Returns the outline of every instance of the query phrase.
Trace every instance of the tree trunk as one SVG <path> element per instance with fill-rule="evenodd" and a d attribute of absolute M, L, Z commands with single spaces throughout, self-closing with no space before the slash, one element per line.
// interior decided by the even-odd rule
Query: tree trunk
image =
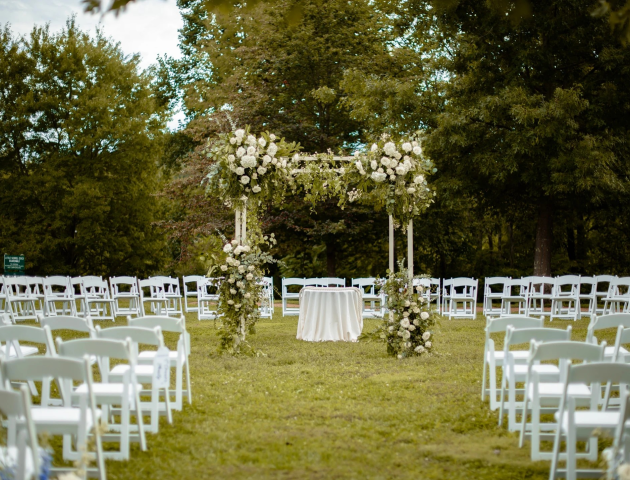
<path fill-rule="evenodd" d="M 534 276 L 551 276 L 551 261 L 553 234 L 552 207 L 550 200 L 546 199 L 540 204 L 538 216 L 534 263 Z"/>
<path fill-rule="evenodd" d="M 326 247 L 327 269 L 327 275 L 330 277 L 336 277 L 336 244 L 334 241 L 326 242 Z"/>

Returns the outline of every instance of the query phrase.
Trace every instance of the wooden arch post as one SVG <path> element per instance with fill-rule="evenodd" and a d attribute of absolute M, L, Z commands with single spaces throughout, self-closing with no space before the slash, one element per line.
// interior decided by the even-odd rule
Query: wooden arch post
<path fill-rule="evenodd" d="M 410 220 L 407 227 L 408 261 L 408 278 L 409 286 L 413 287 L 414 268 L 413 255 L 413 220 Z M 394 222 L 391 214 L 389 217 L 389 268 L 391 273 L 393 274 L 395 269 L 394 248 Z"/>

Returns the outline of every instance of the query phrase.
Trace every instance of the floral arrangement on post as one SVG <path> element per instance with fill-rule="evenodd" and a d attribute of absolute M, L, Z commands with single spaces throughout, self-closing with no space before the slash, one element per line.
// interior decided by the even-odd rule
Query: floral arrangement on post
<path fill-rule="evenodd" d="M 433 348 L 433 334 L 431 329 L 435 324 L 435 316 L 430 310 L 423 291 L 423 287 L 410 288 L 408 281 L 408 272 L 401 261 L 398 272 L 389 274 L 387 280 L 379 282 L 381 286 L 380 293 L 387 295 L 387 307 L 390 313 L 380 326 L 373 332 L 362 335 L 360 339 L 374 339 L 386 342 L 388 354 L 400 358 L 430 354 Z"/>
<path fill-rule="evenodd" d="M 219 285 L 219 295 L 218 312 L 222 322 L 219 331 L 221 339 L 220 350 L 233 354 L 258 354 L 246 340 L 247 334 L 255 333 L 255 324 L 260 317 L 258 307 L 263 287 L 261 282 L 264 272 L 264 265 L 274 261 L 270 254 L 261 251 L 258 243 L 253 247 L 246 245 L 240 245 L 235 239 L 224 245 L 223 251 L 227 254 L 225 262 L 219 269 L 224 277 Z M 275 239 L 272 235 L 262 240 L 275 245 Z"/>
<path fill-rule="evenodd" d="M 232 203 L 243 202 L 242 198 L 254 198 L 260 201 L 281 198 L 280 194 L 286 190 L 291 180 L 287 166 L 287 158 L 297 152 L 299 148 L 298 144 L 286 142 L 269 133 L 261 134 L 258 138 L 250 132 L 250 128 L 246 127 L 227 134 L 220 134 L 218 140 L 209 142 L 205 150 L 206 155 L 216 160 L 206 176 L 208 183 L 208 191 L 216 197 Z"/>
<path fill-rule="evenodd" d="M 404 226 L 432 202 L 435 192 L 431 192 L 427 185 L 427 176 L 436 171 L 431 160 L 424 157 L 419 138 L 397 142 L 392 141 L 388 135 L 384 134 L 379 142 L 373 144 L 367 154 L 355 153 L 355 161 L 350 163 L 350 167 L 346 169 L 346 184 L 355 184 L 357 188 L 348 192 L 349 200 L 354 201 L 362 197 L 377 207 L 385 208 L 388 214 L 393 216 L 397 226 Z"/>

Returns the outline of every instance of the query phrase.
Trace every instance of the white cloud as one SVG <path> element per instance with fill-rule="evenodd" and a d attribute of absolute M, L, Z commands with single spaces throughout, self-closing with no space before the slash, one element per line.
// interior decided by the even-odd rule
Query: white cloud
<path fill-rule="evenodd" d="M 16 34 L 28 34 L 35 24 L 42 25 L 49 22 L 52 31 L 59 31 L 71 15 L 76 14 L 77 22 L 81 29 L 94 33 L 96 27 L 100 25 L 106 35 L 120 42 L 122 50 L 127 54 L 137 53 L 141 54 L 141 67 L 145 68 L 155 62 L 157 55 L 165 55 L 179 58 L 178 39 L 178 30 L 183 24 L 181 16 L 174 0 L 140 0 L 133 2 L 117 17 L 110 13 L 103 17 L 84 13 L 81 0 L 0 0 L 0 18 L 2 23 L 10 22 L 12 31 Z"/>

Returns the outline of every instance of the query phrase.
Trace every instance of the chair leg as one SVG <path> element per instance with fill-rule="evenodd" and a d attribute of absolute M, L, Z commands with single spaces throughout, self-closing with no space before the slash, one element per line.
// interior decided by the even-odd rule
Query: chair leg
<path fill-rule="evenodd" d="M 484 353 L 484 360 L 483 369 L 482 380 L 481 397 L 482 403 L 485 399 L 486 383 L 486 369 L 488 364 L 487 361 L 486 357 L 486 353 Z"/>
<path fill-rule="evenodd" d="M 189 364 L 187 359 L 185 365 L 186 370 L 186 374 L 187 394 L 189 404 L 193 404 L 192 403 L 191 384 L 190 379 Z"/>

